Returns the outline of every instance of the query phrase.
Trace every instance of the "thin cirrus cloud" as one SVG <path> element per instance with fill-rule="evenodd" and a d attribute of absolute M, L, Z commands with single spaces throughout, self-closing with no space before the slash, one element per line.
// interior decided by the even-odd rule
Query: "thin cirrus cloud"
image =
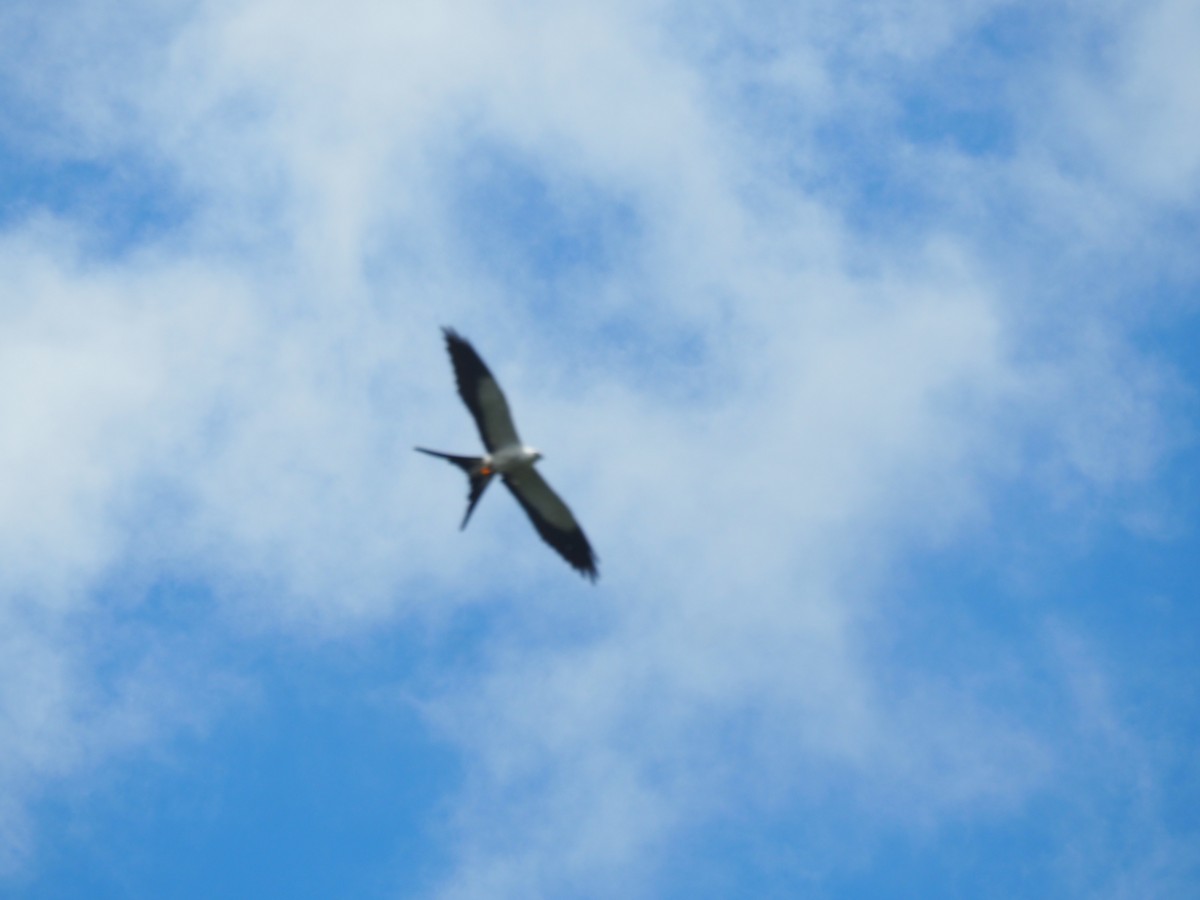
<path fill-rule="evenodd" d="M 230 711 L 270 701 L 284 674 L 246 660 L 293 640 L 311 666 L 372 634 L 408 634 L 408 668 L 320 689 L 400 698 L 429 739 L 453 748 L 463 774 L 427 811 L 442 861 L 415 883 L 399 862 L 375 861 L 390 889 L 451 897 L 731 895 L 803 890 L 834 896 L 889 893 L 888 868 L 917 884 L 954 874 L 964 888 L 1017 885 L 1003 863 L 1033 844 L 1037 880 L 1068 894 L 1173 893 L 1194 876 L 1194 847 L 1166 801 L 1189 734 L 1161 720 L 1189 702 L 1166 688 L 1174 669 L 1131 684 L 1135 654 L 1116 629 L 1083 614 L 1064 571 L 1097 590 L 1089 548 L 1187 535 L 1164 481 L 1189 438 L 1178 419 L 1190 386 L 1129 325 L 1180 312 L 1168 303 L 1127 310 L 1159 273 L 1189 285 L 1178 210 L 1194 209 L 1196 146 L 1168 125 L 1194 96 L 1172 66 L 1198 25 L 1183 3 L 1046 14 L 1024 4 L 732 4 L 283 3 L 249 0 L 108 11 L 103 4 L 13 5 L 3 14 L 7 163 L 3 219 L 3 523 L 0 815 L 4 877 L 36 881 L 55 840 L 37 816 L 41 798 L 93 788 L 190 736 L 217 752 Z M 436 337 L 439 323 L 470 336 L 506 386 L 525 436 L 547 451 L 544 470 L 580 515 L 602 557 L 598 590 L 574 583 L 503 496 L 488 498 L 466 535 L 455 534 L 462 484 L 409 452 L 414 443 L 469 451 L 477 443 Z M 1166 640 L 1183 596 L 1162 598 L 1129 633 Z M 1120 248 L 1132 221 L 1153 229 L 1130 259 Z M 1094 600 L 1116 622 L 1127 597 L 1111 588 Z M 1031 23 L 1048 15 L 1064 37 L 1054 48 Z M 1143 126 L 1133 136 L 1115 127 L 1132 104 Z"/>

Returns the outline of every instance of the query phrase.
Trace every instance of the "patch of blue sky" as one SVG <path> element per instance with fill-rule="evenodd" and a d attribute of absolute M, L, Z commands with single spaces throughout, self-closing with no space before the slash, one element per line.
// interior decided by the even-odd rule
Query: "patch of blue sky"
<path fill-rule="evenodd" d="M 406 683 L 396 670 L 405 668 L 412 646 L 394 635 L 378 635 L 355 650 L 325 654 L 257 642 L 243 645 L 241 667 L 256 680 L 252 699 L 238 704 L 202 735 L 182 735 L 138 765 L 113 764 L 101 788 L 77 794 L 71 781 L 50 790 L 34 809 L 41 828 L 60 837 L 42 848 L 37 864 L 19 882 L 20 896 L 112 898 L 134 896 L 204 898 L 216 896 L 379 897 L 423 893 L 448 864 L 445 796 L 455 790 L 461 776 L 458 758 L 433 738 L 401 686 L 392 694 L 385 685 Z"/>
<path fill-rule="evenodd" d="M 637 371 L 684 375 L 703 366 L 707 353 L 699 331 L 684 326 L 667 329 L 653 312 L 657 304 L 639 296 L 592 313 L 598 296 L 619 279 L 618 291 L 656 289 L 627 276 L 638 268 L 647 240 L 635 197 L 510 146 L 482 139 L 469 145 L 453 164 L 455 189 L 451 205 L 457 235 L 465 247 L 467 258 L 481 277 L 501 285 L 508 302 L 530 312 L 539 323 L 542 336 L 566 339 L 579 348 L 576 357 L 582 368 L 632 368 Z M 696 383 L 694 378 L 664 377 L 663 384 Z"/>
<path fill-rule="evenodd" d="M 701 829 L 675 849 L 665 896 L 792 896 L 806 884 L 817 896 L 872 897 L 884 895 L 1030 897 L 1102 895 L 1116 884 L 1187 883 L 1172 846 L 1200 829 L 1200 786 L 1190 764 L 1190 750 L 1200 738 L 1193 693 L 1200 673 L 1200 612 L 1192 601 L 1200 587 L 1200 548 L 1195 530 L 1169 541 L 1136 536 L 1112 522 L 1080 548 L 1063 539 L 1053 518 L 1011 508 L 989 534 L 1023 535 L 1039 552 L 1033 560 L 1013 541 L 966 541 L 927 555 L 907 553 L 880 614 L 882 640 L 869 656 L 907 679 L 985 691 L 987 709 L 1051 743 L 1055 773 L 1011 806 L 968 808 L 933 825 L 920 808 L 854 813 L 861 796 L 851 775 L 797 769 L 798 797 L 740 809 Z M 1101 707 L 1092 710 L 1074 691 L 1096 675 Z M 1078 638 L 1085 666 L 1061 652 L 1054 639 L 1062 634 Z"/>
<path fill-rule="evenodd" d="M 858 865 L 847 865 L 821 880 L 821 894 L 850 900 L 887 896 L 919 896 L 925 898 L 957 898 L 967 896 L 982 898 L 1054 898 L 1070 895 L 1059 871 L 1062 862 L 1057 857 L 1061 828 L 1066 824 L 1060 797 L 1047 797 L 1027 805 L 1019 816 L 986 814 L 967 817 L 937 829 L 898 831 L 863 838 L 870 855 Z"/>
<path fill-rule="evenodd" d="M 584 177 L 513 147 L 487 140 L 473 140 L 453 162 L 453 195 L 450 201 L 456 232 L 473 264 L 482 275 L 503 284 L 516 304 L 532 311 L 541 322 L 565 324 L 575 317 L 579 289 L 596 290 L 615 270 L 637 252 L 640 230 L 638 210 L 631 199 Z"/>
<path fill-rule="evenodd" d="M 955 151 L 969 156 L 1008 155 L 1014 149 L 1015 134 L 1010 111 L 1006 104 L 993 97 L 990 102 L 981 102 L 981 91 L 969 89 L 970 97 L 932 92 L 923 88 L 903 98 L 899 126 L 901 137 L 920 144 L 928 143 L 948 145 Z"/>
<path fill-rule="evenodd" d="M 898 795 L 886 809 L 887 789 L 866 791 L 853 772 L 823 771 L 797 763 L 795 795 L 730 810 L 680 842 L 664 862 L 665 897 L 788 897 L 800 894 L 844 898 L 891 896 L 952 897 L 1020 897 L 1107 896 L 1121 883 L 1146 896 L 1175 896 L 1173 892 L 1155 893 L 1150 886 L 1166 879 L 1181 887 L 1193 876 L 1179 847 L 1197 833 L 1197 783 L 1184 747 L 1195 745 L 1196 724 L 1187 711 L 1195 704 L 1181 692 L 1173 712 L 1185 715 L 1168 726 L 1166 717 L 1154 716 L 1156 727 L 1146 727 L 1143 705 L 1156 702 L 1162 685 L 1120 704 L 1120 735 L 1107 734 L 1084 721 L 1062 696 L 1062 689 L 1035 660 L 1028 671 L 1026 704 L 1036 705 L 1037 734 L 1058 733 L 1051 775 L 1014 803 L 966 803 L 958 812 L 934 814 L 921 799 Z M 970 670 L 940 673 L 937 684 L 952 676 L 964 683 L 987 677 L 999 635 L 989 635 L 982 646 L 975 631 L 960 636 L 975 660 Z M 973 606 L 995 602 L 995 595 L 976 594 L 958 599 Z M 923 649 L 927 657 L 938 656 L 936 639 Z M 1138 665 L 1156 667 L 1152 649 Z M 1009 697 L 1009 715 L 1022 711 Z M 993 697 L 988 699 L 992 711 L 1002 708 Z M 1195 683 L 1195 666 L 1183 676 Z M 1163 757 L 1162 747 L 1176 748 Z"/>
<path fill-rule="evenodd" d="M 196 202 L 166 171 L 147 160 L 128 156 L 121 158 L 82 158 L 31 152 L 16 141 L 0 136 L 0 228 L 13 228 L 42 215 L 69 221 L 82 241 L 81 250 L 105 257 L 118 256 L 170 235 L 185 224 L 194 211 Z"/>
<path fill-rule="evenodd" d="M 160 633 L 188 634 L 205 629 L 210 625 L 217 591 L 201 572 L 174 571 L 169 557 L 164 551 L 171 535 L 178 526 L 172 519 L 177 509 L 138 509 L 156 524 L 146 532 L 162 529 L 166 533 L 160 546 L 148 533 L 146 540 L 136 540 L 97 581 L 91 594 L 95 607 L 124 620 L 131 626 L 151 628 Z"/>
<path fill-rule="evenodd" d="M 1200 647 L 1200 610 L 1192 600 L 1200 591 L 1200 508 L 1195 487 L 1200 484 L 1200 453 L 1191 441 L 1169 450 L 1150 478 L 1099 490 L 1090 487 L 1086 504 L 1072 501 L 1071 484 L 1058 483 L 1057 503 L 1044 482 L 1010 484 L 1001 479 L 991 483 L 988 521 L 961 532 L 957 539 L 932 549 L 910 548 L 896 574 L 896 590 L 889 601 L 891 613 L 907 623 L 891 633 L 908 636 L 913 664 L 935 644 L 940 662 L 970 668 L 970 649 L 981 642 L 1027 644 L 1037 642 L 1037 630 L 1049 619 L 1061 619 L 1121 657 L 1115 660 L 1131 675 L 1163 652 L 1185 659 Z M 1194 419 L 1193 403 L 1175 409 L 1184 422 Z M 1200 658 L 1197 654 L 1193 674 L 1200 676 Z M 970 641 L 956 631 L 970 627 Z"/>
<path fill-rule="evenodd" d="M 929 90 L 930 84 L 912 85 L 896 96 L 896 127 L 881 133 L 876 124 L 865 124 L 850 118 L 837 118 L 819 125 L 815 136 L 823 158 L 836 161 L 831 170 L 808 174 L 812 189 L 835 202 L 848 224 L 862 232 L 918 235 L 939 223 L 948 211 L 946 185 L 940 180 L 949 173 L 932 171 L 920 162 L 931 149 L 965 157 L 1005 156 L 1013 151 L 1014 132 L 1010 109 L 996 96 L 989 102 Z"/>
<path fill-rule="evenodd" d="M 793 75 L 760 77 L 772 70 L 791 32 L 801 48 L 810 26 L 790 20 L 776 32 L 736 33 L 721 40 L 716 72 L 738 124 L 756 134 L 760 147 L 776 144 L 778 158 L 794 182 L 836 207 L 850 226 L 861 232 L 919 239 L 929 228 L 942 225 L 955 193 L 944 179 L 962 179 L 970 175 L 930 165 L 930 160 L 959 158 L 972 164 L 1011 158 L 1018 149 L 1031 95 L 1046 89 L 1037 82 L 1064 39 L 1060 13 L 1022 4 L 994 11 L 931 55 L 864 57 L 848 51 L 824 73 L 827 82 L 810 85 Z M 989 203 L 1004 202 L 1004 196 L 987 196 Z M 1004 210 L 989 207 L 990 214 L 1003 216 Z"/>
<path fill-rule="evenodd" d="M 804 896 L 870 900 L 881 897 L 979 898 L 1062 897 L 1063 884 L 1055 877 L 1055 832 L 1061 823 L 1050 814 L 1056 801 L 1050 798 L 1030 804 L 1022 816 L 990 815 L 967 817 L 939 828 L 907 827 L 895 819 L 890 827 L 879 826 L 879 812 L 860 809 L 849 780 L 835 780 L 823 790 L 824 803 L 792 803 L 783 811 L 732 816 L 700 832 L 691 843 L 680 846 L 679 866 L 671 871 L 663 898 L 714 898 L 729 897 L 786 898 Z"/>
<path fill-rule="evenodd" d="M 1176 844 L 1200 834 L 1200 785 L 1193 771 L 1190 750 L 1200 739 L 1193 686 L 1200 681 L 1200 574 L 1196 503 L 1186 496 L 1200 473 L 1194 453 L 1163 473 L 1181 493 L 1172 512 L 1182 527 L 1171 536 L 1139 535 L 1119 521 L 1094 522 L 1085 538 L 1071 538 L 1076 516 L 1039 514 L 1037 504 L 1009 512 L 990 532 L 1021 537 L 988 543 L 986 551 L 957 545 L 943 555 L 908 557 L 887 613 L 889 634 L 901 637 L 886 649 L 904 672 L 926 672 L 935 683 L 972 683 L 995 674 L 1004 694 L 988 693 L 988 706 L 1050 740 L 1058 774 L 1018 808 L 983 830 L 990 836 L 977 846 L 963 845 L 963 827 L 941 836 L 920 862 L 928 880 L 944 859 L 955 860 L 968 884 L 994 884 L 989 869 L 1021 866 L 1028 880 L 986 896 L 1041 896 L 1103 894 L 1129 870 L 1179 867 Z M 1091 863 L 1074 862 L 1092 881 L 1075 884 L 1068 861 L 1074 842 L 1083 847 Z M 1010 849 L 996 832 L 1033 843 L 1043 859 Z M 893 869 L 886 856 L 872 863 Z M 878 883 L 896 878 L 897 867 Z M 1176 870 L 1161 877 L 1185 877 Z"/>
<path fill-rule="evenodd" d="M 638 212 L 632 201 L 584 177 L 525 154 L 511 146 L 482 140 L 472 142 L 455 162 L 456 196 L 452 199 L 457 230 L 482 268 L 531 284 L 543 283 L 549 287 L 582 275 L 596 277 L 611 271 L 634 250 L 639 232 Z M 541 297 L 532 302 L 549 303 L 549 298 Z"/>
<path fill-rule="evenodd" d="M 1124 235 L 1123 252 L 1118 257 L 1126 273 L 1136 277 L 1143 286 L 1140 303 L 1131 306 L 1146 313 L 1148 321 L 1160 317 L 1171 323 L 1172 329 L 1187 334 L 1189 328 L 1200 330 L 1200 259 L 1194 251 L 1196 235 L 1200 235 L 1200 193 L 1191 196 L 1181 195 L 1173 207 L 1128 223 Z M 1182 355 L 1182 362 L 1194 361 L 1197 355 L 1191 352 Z M 1107 265 L 1116 268 L 1116 261 L 1110 260 Z M 1108 268 L 1099 269 L 1108 276 Z M 1168 343 L 1169 336 L 1160 334 Z"/>

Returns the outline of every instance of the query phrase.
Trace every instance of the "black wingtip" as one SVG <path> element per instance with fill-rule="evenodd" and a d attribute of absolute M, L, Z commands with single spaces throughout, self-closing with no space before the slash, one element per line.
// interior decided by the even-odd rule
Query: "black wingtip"
<path fill-rule="evenodd" d="M 585 563 L 577 568 L 581 574 L 593 584 L 595 584 L 599 578 L 598 565 L 599 558 L 591 549 L 589 544 L 589 556 Z"/>
<path fill-rule="evenodd" d="M 596 583 L 599 577 L 598 564 L 598 557 L 588 544 L 583 554 L 567 554 L 560 548 L 555 548 L 566 560 L 571 567 L 592 584 Z"/>
<path fill-rule="evenodd" d="M 585 544 L 584 552 L 567 558 L 568 563 L 583 577 L 594 584 L 597 580 L 599 575 L 598 568 L 598 556 L 589 544 Z M 586 542 L 586 536 L 582 539 Z"/>

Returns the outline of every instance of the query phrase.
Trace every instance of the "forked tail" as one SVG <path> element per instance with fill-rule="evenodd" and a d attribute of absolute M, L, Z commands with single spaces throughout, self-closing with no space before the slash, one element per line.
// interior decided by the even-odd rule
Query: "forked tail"
<path fill-rule="evenodd" d="M 460 526 L 460 531 L 465 528 L 474 509 L 495 474 L 491 469 L 484 470 L 481 465 L 483 461 L 482 457 L 456 455 L 420 447 L 414 447 L 417 451 L 446 460 L 463 470 L 467 474 L 470 484 L 468 504 L 464 517 Z"/>

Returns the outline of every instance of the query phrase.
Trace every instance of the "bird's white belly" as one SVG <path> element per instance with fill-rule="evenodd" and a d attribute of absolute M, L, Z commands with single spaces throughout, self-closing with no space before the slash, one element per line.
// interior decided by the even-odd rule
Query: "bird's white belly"
<path fill-rule="evenodd" d="M 498 449 L 487 458 L 485 465 L 500 473 L 508 473 L 531 465 L 538 459 L 538 454 L 529 448 L 517 445 L 513 445 Z"/>

